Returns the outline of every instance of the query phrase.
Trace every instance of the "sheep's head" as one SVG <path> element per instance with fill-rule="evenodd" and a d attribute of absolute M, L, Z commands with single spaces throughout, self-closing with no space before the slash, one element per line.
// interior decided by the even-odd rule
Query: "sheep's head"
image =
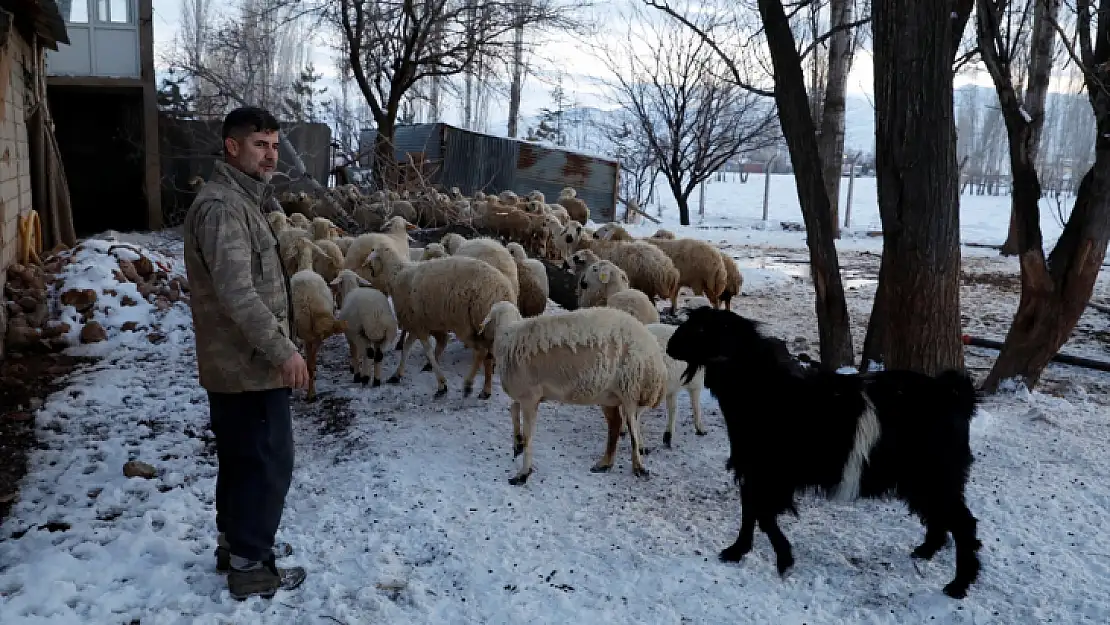
<path fill-rule="evenodd" d="M 392 234 L 404 233 L 408 231 L 416 230 L 417 227 L 409 222 L 402 216 L 397 215 L 386 220 L 381 228 L 381 232 Z"/>
<path fill-rule="evenodd" d="M 678 326 L 667 345 L 666 352 L 669 357 L 688 363 L 683 376 L 684 383 L 688 383 L 701 366 L 741 358 L 757 367 L 775 366 L 778 361 L 774 352 L 769 350 L 769 341 L 760 334 L 757 323 L 731 311 L 715 309 L 711 307 L 700 307 L 690 311 L 685 322 Z"/>
<path fill-rule="evenodd" d="M 348 294 L 357 288 L 364 287 L 372 287 L 372 284 L 350 269 L 342 269 L 336 278 L 331 281 L 329 285 L 340 306 Z"/>
<path fill-rule="evenodd" d="M 598 262 L 599 258 L 595 253 L 590 250 L 580 250 L 567 257 L 564 261 L 564 269 L 573 273 L 577 273 Z"/>
<path fill-rule="evenodd" d="M 674 233 L 668 230 L 664 229 L 659 229 L 651 238 L 674 240 L 676 237 Z"/>
<path fill-rule="evenodd" d="M 543 203 L 533 199 L 528 200 L 524 206 L 524 210 L 529 213 L 539 215 L 544 213 L 544 207 Z"/>
<path fill-rule="evenodd" d="M 564 242 L 568 248 L 572 248 L 577 242 L 581 240 L 584 230 L 582 224 L 572 220 L 563 228 L 560 238 Z"/>
<path fill-rule="evenodd" d="M 421 260 L 429 260 L 448 256 L 447 252 L 445 251 L 444 246 L 438 243 L 429 243 L 424 249 Z"/>
<path fill-rule="evenodd" d="M 440 243 L 447 254 L 453 255 L 465 241 L 467 239 L 456 233 L 446 233 L 441 239 Z"/>
<path fill-rule="evenodd" d="M 538 190 L 534 190 L 529 193 L 527 197 L 531 200 L 542 204 L 546 203 L 544 194 Z"/>
<path fill-rule="evenodd" d="M 576 198 L 576 190 L 571 187 L 566 187 L 561 190 L 559 198 L 560 199 Z"/>
<path fill-rule="evenodd" d="M 514 191 L 508 190 L 504 190 L 498 195 L 501 201 L 510 205 L 515 204 L 518 197 Z"/>
<path fill-rule="evenodd" d="M 589 265 L 582 274 L 578 286 L 585 292 L 592 292 L 611 293 L 624 290 L 629 288 L 629 281 L 626 273 L 611 261 L 603 260 Z"/>
<path fill-rule="evenodd" d="M 610 222 L 603 225 L 596 230 L 594 234 L 595 238 L 602 240 L 619 240 L 629 238 L 626 231 L 618 224 Z"/>
<path fill-rule="evenodd" d="M 518 321 L 522 318 L 515 304 L 508 301 L 498 301 L 492 305 L 489 312 L 480 324 L 477 331 L 478 336 L 489 341 L 493 341 L 499 329 L 503 328 L 508 324 Z"/>
<path fill-rule="evenodd" d="M 284 212 L 275 210 L 267 214 L 267 219 L 272 229 L 276 232 L 280 232 L 289 226 L 289 221 Z"/>

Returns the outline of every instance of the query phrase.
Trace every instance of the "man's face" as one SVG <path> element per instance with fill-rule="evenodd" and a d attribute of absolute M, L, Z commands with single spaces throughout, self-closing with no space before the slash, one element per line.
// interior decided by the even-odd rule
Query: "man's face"
<path fill-rule="evenodd" d="M 264 131 L 262 132 L 253 132 L 245 136 L 241 141 L 231 137 L 225 138 L 225 147 L 229 164 L 249 175 L 264 181 L 268 181 L 276 166 L 278 157 L 279 136 L 277 131 Z"/>

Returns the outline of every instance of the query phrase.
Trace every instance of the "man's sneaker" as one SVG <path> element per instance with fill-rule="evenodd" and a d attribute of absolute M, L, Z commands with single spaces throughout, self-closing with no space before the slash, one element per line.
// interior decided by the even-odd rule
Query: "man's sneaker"
<path fill-rule="evenodd" d="M 223 573 L 227 573 L 230 569 L 230 552 L 228 548 L 224 546 L 217 546 L 216 553 L 216 567 L 218 572 Z M 275 558 L 289 557 L 293 554 L 293 550 L 290 544 L 282 542 L 275 542 L 272 551 Z"/>
<path fill-rule="evenodd" d="M 229 593 L 235 600 L 242 601 L 252 596 L 258 596 L 262 598 L 272 598 L 278 590 L 292 590 L 300 586 L 306 578 L 306 571 L 303 567 L 277 568 L 272 558 L 255 568 L 247 570 L 231 568 L 227 578 Z"/>

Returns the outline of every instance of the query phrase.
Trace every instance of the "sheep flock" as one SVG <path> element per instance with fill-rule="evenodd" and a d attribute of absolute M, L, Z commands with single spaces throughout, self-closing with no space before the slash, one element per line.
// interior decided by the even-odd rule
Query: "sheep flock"
<path fill-rule="evenodd" d="M 331 334 L 346 335 L 352 384 L 380 386 L 385 353 L 401 350 L 387 384 L 402 384 L 413 344 L 420 341 L 426 364 L 437 380 L 436 399 L 445 396 L 451 388 L 439 362 L 452 336 L 473 353 L 461 394 L 471 395 L 479 369 L 484 373 L 479 399 L 493 396 L 492 372 L 497 368 L 502 392 L 509 397 L 513 455 L 524 460 L 510 484 L 524 486 L 533 470 L 533 443 L 541 402 L 598 406 L 607 428 L 604 453 L 590 471 L 609 471 L 622 435 L 628 433 L 634 476 L 648 478 L 640 420 L 645 412 L 665 405 L 667 424 L 663 445 L 671 447 L 680 389 L 690 394 L 696 434 L 704 435 L 699 395 L 707 387 L 724 413 L 733 455 L 728 462 L 742 490 L 744 513 L 738 542 L 721 553 L 722 561 L 736 561 L 751 549 L 755 524 L 770 536 L 782 575 L 794 564 L 789 545 L 774 521 L 781 512 L 794 509 L 793 494 L 813 486 L 847 500 L 893 493 L 921 517 L 929 531 L 913 557 L 931 557 L 952 533 L 956 541 L 958 574 L 944 592 L 959 599 L 978 575 L 976 524 L 962 499 L 971 457 L 966 457 L 967 423 L 976 407 L 961 377 L 926 378 L 888 372 L 878 384 L 868 375 L 826 374 L 792 361 L 772 339 L 757 336 L 750 321 L 731 311 L 731 301 L 740 294 L 744 279 L 732 258 L 709 243 L 663 231 L 638 239 L 614 222 L 590 229 L 589 208 L 569 187 L 551 204 L 541 192 L 462 195 L 457 188 L 409 193 L 379 191 L 365 195 L 349 184 L 314 198 L 303 192 L 279 196 L 280 209 L 267 215 L 289 275 L 298 343 L 306 350 L 311 379 L 306 399 L 314 401 L 318 348 Z M 659 301 L 667 302 L 674 315 L 683 286 L 709 302 L 677 327 L 660 322 Z M 577 308 L 564 311 L 549 306 L 551 271 L 573 276 Z M 467 238 L 450 231 L 418 248 L 413 231 L 465 224 L 478 236 Z M 750 412 L 753 397 L 769 393 L 785 403 L 780 411 Z M 945 427 L 924 425 L 932 414 L 948 419 Z M 898 422 L 900 413 L 920 422 Z"/>

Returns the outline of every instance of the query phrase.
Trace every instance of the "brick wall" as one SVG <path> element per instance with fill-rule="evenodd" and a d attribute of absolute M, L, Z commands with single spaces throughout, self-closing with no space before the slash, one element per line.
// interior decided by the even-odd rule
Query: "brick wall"
<path fill-rule="evenodd" d="M 18 216 L 32 209 L 31 168 L 25 116 L 30 105 L 31 87 L 24 79 L 25 71 L 33 68 L 33 57 L 29 44 L 15 31 L 12 35 L 4 53 L 9 55 L 8 62 L 0 65 L 5 66 L 10 73 L 8 84 L 2 96 L 4 101 L 3 112 L 0 118 L 0 291 L 6 282 L 6 268 L 18 257 Z M 2 337 L 6 335 L 7 323 L 6 307 L 0 305 L 0 358 L 3 353 Z"/>

